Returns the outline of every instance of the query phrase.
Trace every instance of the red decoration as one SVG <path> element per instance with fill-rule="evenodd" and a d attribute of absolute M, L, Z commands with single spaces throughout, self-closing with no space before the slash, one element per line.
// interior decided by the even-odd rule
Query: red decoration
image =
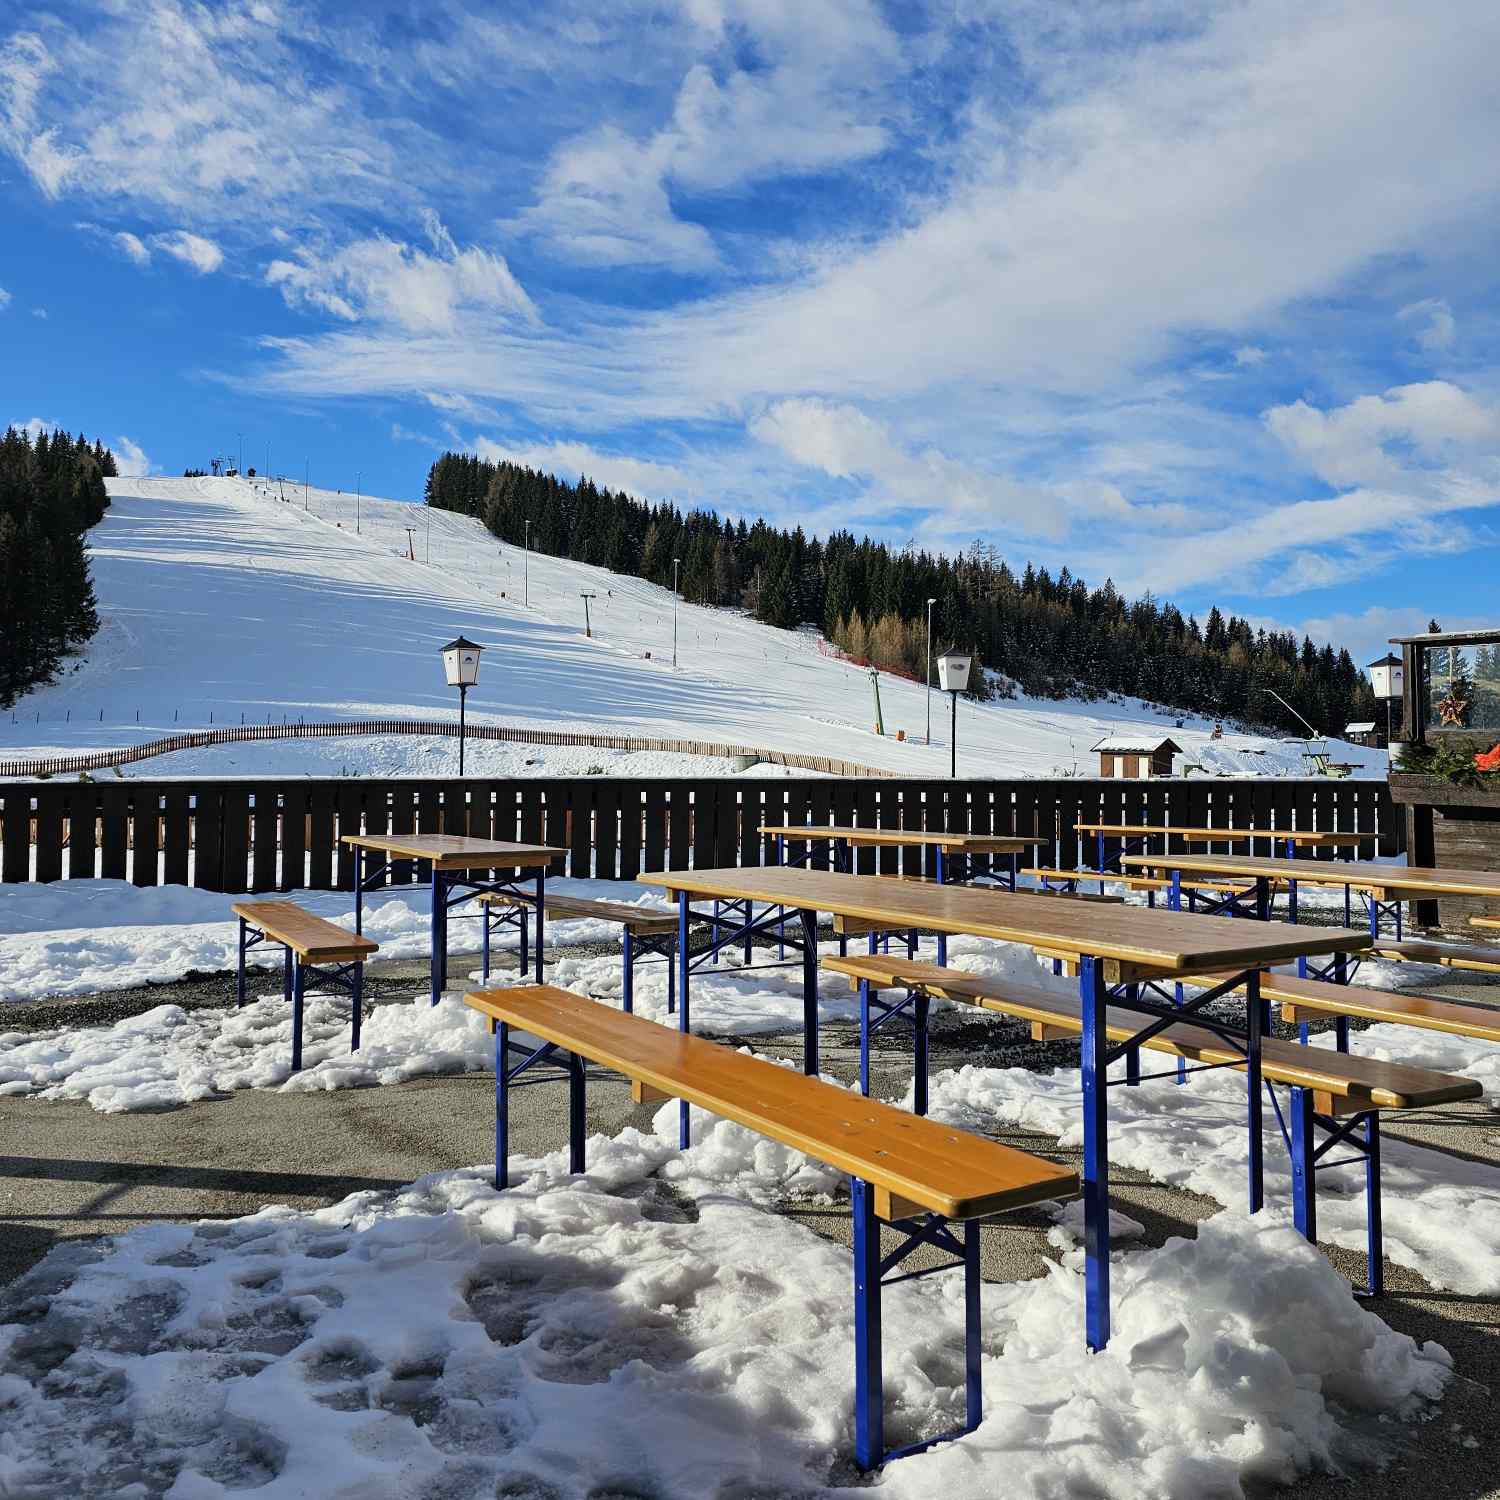
<path fill-rule="evenodd" d="M 1475 754 L 1474 762 L 1477 769 L 1484 772 L 1500 771 L 1500 741 L 1487 752 Z"/>

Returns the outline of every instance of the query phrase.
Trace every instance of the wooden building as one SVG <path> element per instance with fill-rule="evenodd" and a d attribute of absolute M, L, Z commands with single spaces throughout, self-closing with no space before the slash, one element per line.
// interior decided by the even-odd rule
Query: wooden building
<path fill-rule="evenodd" d="M 1182 748 L 1169 738 L 1154 740 L 1142 738 L 1106 738 L 1092 748 L 1100 757 L 1100 776 L 1108 778 L 1142 778 L 1173 775 L 1173 756 L 1182 753 Z"/>

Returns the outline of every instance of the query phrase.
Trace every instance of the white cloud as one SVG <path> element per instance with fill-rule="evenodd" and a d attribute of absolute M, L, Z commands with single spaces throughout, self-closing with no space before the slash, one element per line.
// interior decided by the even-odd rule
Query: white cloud
<path fill-rule="evenodd" d="M 49 435 L 55 431 L 59 430 L 60 424 L 53 421 L 34 416 L 26 421 L 12 424 L 20 431 L 27 435 L 33 442 L 44 433 Z"/>
<path fill-rule="evenodd" d="M 223 264 L 224 254 L 218 245 L 212 240 L 185 230 L 153 235 L 150 242 L 154 248 L 188 265 L 201 276 L 217 272 Z"/>
<path fill-rule="evenodd" d="M 1258 366 L 1265 362 L 1269 356 L 1264 348 L 1251 344 L 1238 347 L 1234 352 L 1234 361 L 1237 366 L 1246 367 L 1253 367 Z"/>
<path fill-rule="evenodd" d="M 311 305 L 350 323 L 367 317 L 410 334 L 452 333 L 461 313 L 500 316 L 528 324 L 536 322 L 536 309 L 501 255 L 473 246 L 461 249 L 435 215 L 423 216 L 433 253 L 382 237 L 360 240 L 326 254 L 304 246 L 293 260 L 273 260 L 264 272 L 267 283 L 278 287 L 289 306 Z"/>
<path fill-rule="evenodd" d="M 12 294 L 1 286 L 0 289 L 0 311 L 4 310 L 8 307 L 12 300 Z"/>
<path fill-rule="evenodd" d="M 1397 316 L 1402 322 L 1418 322 L 1422 325 L 1415 332 L 1416 341 L 1429 353 L 1439 353 L 1452 347 L 1456 337 L 1456 321 L 1447 300 L 1439 298 L 1426 298 L 1401 308 Z"/>
<path fill-rule="evenodd" d="M 147 476 L 158 471 L 156 465 L 151 462 L 141 446 L 126 436 L 119 436 L 112 446 L 117 468 L 120 476 L 134 478 Z"/>
<path fill-rule="evenodd" d="M 143 241 L 136 235 L 127 231 L 117 231 L 112 236 L 113 243 L 125 256 L 139 266 L 149 265 L 152 254 Z"/>
<path fill-rule="evenodd" d="M 43 307 L 37 306 L 32 308 L 32 316 L 37 319 L 46 320 L 48 316 L 47 310 Z"/>
<path fill-rule="evenodd" d="M 672 465 L 628 456 L 601 452 L 583 443 L 563 441 L 517 446 L 498 443 L 480 435 L 472 446 L 482 459 L 496 463 L 504 461 L 548 472 L 587 476 L 601 487 L 622 490 L 646 499 L 691 494 L 697 489 L 694 480 L 683 470 Z"/>

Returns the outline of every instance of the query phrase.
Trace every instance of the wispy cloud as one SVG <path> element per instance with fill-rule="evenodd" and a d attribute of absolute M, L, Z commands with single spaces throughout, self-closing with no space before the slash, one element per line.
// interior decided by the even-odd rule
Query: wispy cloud
<path fill-rule="evenodd" d="M 1397 314 L 1399 321 L 1417 324 L 1414 337 L 1421 347 L 1431 353 L 1446 351 L 1454 344 L 1458 325 L 1448 302 L 1441 298 L 1425 298 L 1401 308 Z"/>
<path fill-rule="evenodd" d="M 9 305 L 13 299 L 11 293 L 4 288 L 0 288 L 0 311 L 5 310 Z"/>
<path fill-rule="evenodd" d="M 112 446 L 119 474 L 123 477 L 145 477 L 158 472 L 158 468 L 149 458 L 141 446 L 130 438 L 122 435 L 117 438 Z"/>
<path fill-rule="evenodd" d="M 212 240 L 185 230 L 180 230 L 169 233 L 154 235 L 151 242 L 153 248 L 187 265 L 200 275 L 210 274 L 220 269 L 224 262 L 223 250 Z"/>

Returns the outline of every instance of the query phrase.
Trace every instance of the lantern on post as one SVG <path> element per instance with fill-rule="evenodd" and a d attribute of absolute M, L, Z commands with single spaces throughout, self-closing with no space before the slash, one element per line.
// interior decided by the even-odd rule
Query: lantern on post
<path fill-rule="evenodd" d="M 1367 665 L 1374 697 L 1385 701 L 1387 725 L 1387 747 L 1389 751 L 1392 735 L 1392 703 L 1404 696 L 1404 666 L 1401 658 L 1389 652 L 1384 657 Z"/>
<path fill-rule="evenodd" d="M 458 687 L 460 694 L 459 774 L 463 776 L 464 768 L 465 713 L 467 691 L 477 680 L 481 652 L 484 648 L 461 635 L 440 649 L 447 685 Z"/>
<path fill-rule="evenodd" d="M 951 702 L 950 751 L 950 775 L 956 779 L 956 724 L 957 698 L 968 686 L 972 662 L 972 654 L 949 650 L 938 657 L 937 664 L 940 689 L 949 693 Z"/>

